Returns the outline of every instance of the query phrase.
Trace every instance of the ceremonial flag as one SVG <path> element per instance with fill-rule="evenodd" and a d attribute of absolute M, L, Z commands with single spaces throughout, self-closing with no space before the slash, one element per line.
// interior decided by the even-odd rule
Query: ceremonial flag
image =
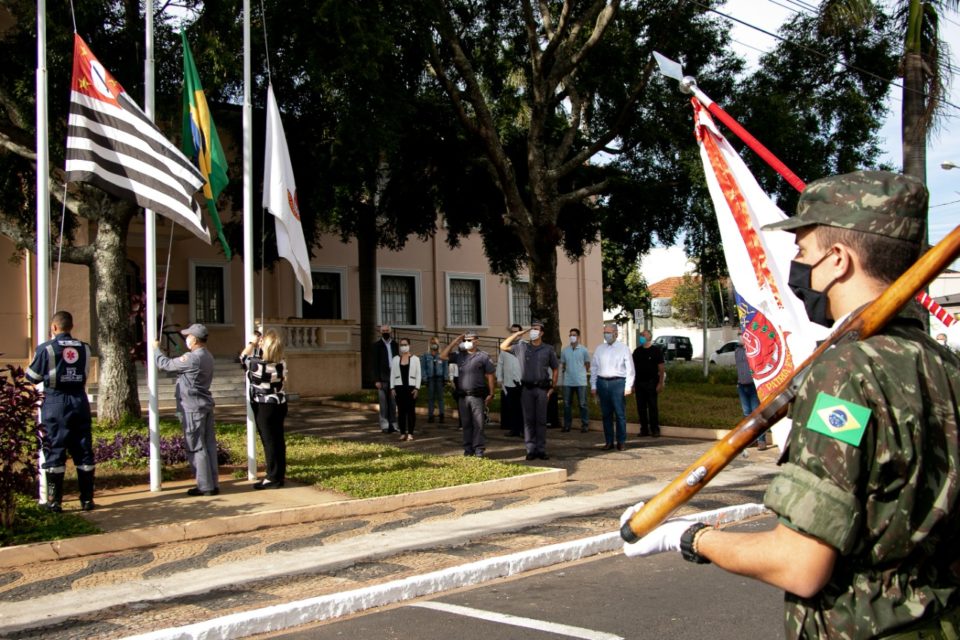
<path fill-rule="evenodd" d="M 75 34 L 74 62 L 68 125 L 66 172 L 67 181 L 87 182 L 119 198 L 132 201 L 180 224 L 209 243 L 211 238 L 203 225 L 199 208 L 192 195 L 203 185 L 203 177 L 163 134 L 98 61 L 81 38 Z"/>
<path fill-rule="evenodd" d="M 189 45 L 185 31 L 181 31 L 183 47 L 184 71 L 182 145 L 184 154 L 190 157 L 205 179 L 203 187 L 204 198 L 218 238 L 228 261 L 232 256 L 229 245 L 224 235 L 221 221 L 216 208 L 216 200 L 229 181 L 227 174 L 227 162 L 205 96 Z"/>
<path fill-rule="evenodd" d="M 312 305 L 313 291 L 309 256 L 301 224 L 297 194 L 291 162 L 280 115 L 271 85 L 268 85 L 267 115 L 263 194 L 263 206 L 276 217 L 276 230 L 278 254 L 289 261 L 303 290 L 303 298 Z"/>
<path fill-rule="evenodd" d="M 692 100 L 695 114 L 695 128 L 708 185 L 716 212 L 729 274 L 733 282 L 748 360 L 761 399 L 768 395 L 792 374 L 796 367 L 806 359 L 829 330 L 810 321 L 801 302 L 787 286 L 790 262 L 796 251 L 794 234 L 781 231 L 760 231 L 764 225 L 786 219 L 785 215 L 762 190 L 739 156 L 719 132 L 710 115 L 696 100 Z"/>

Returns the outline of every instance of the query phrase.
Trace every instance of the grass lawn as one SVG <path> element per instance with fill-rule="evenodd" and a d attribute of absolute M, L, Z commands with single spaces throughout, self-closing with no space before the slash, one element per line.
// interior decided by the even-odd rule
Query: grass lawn
<path fill-rule="evenodd" d="M 538 468 L 458 455 L 440 456 L 412 452 L 385 444 L 367 444 L 337 440 L 326 440 L 300 434 L 287 436 L 287 476 L 290 480 L 343 494 L 345 498 L 368 498 L 468 484 L 537 472 Z M 54 514 L 39 506 L 32 496 L 18 495 L 17 500 L 17 518 L 11 530 L 0 527 L 0 547 L 99 533 L 100 529 L 72 511 Z M 148 483 L 148 459 L 139 455 L 138 446 L 115 446 L 118 457 L 108 460 L 97 460 L 97 490 Z M 246 477 L 246 426 L 241 423 L 221 423 L 216 426 L 219 446 L 229 454 L 229 465 L 235 466 L 237 476 Z M 146 420 L 131 420 L 116 429 L 94 423 L 94 441 L 101 439 L 113 442 L 118 435 L 140 437 L 147 433 Z M 163 466 L 163 480 L 192 478 L 192 471 L 186 463 Z M 181 435 L 181 427 L 177 421 L 162 420 L 160 424 L 161 437 L 166 439 Z M 68 494 L 75 491 L 76 477 L 73 465 L 68 465 L 65 487 Z M 264 460 L 261 445 L 257 438 L 257 460 Z"/>

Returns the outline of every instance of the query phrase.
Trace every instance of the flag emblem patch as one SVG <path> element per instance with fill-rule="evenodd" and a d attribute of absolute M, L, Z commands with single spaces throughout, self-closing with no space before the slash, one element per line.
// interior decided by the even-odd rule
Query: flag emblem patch
<path fill-rule="evenodd" d="M 812 430 L 855 446 L 859 445 L 866 430 L 871 412 L 869 408 L 820 392 L 817 397 L 814 407 L 805 425 Z"/>

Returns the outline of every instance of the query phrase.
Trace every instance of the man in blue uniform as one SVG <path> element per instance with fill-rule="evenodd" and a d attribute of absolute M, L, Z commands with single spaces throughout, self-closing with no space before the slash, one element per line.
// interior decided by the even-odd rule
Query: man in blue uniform
<path fill-rule="evenodd" d="M 43 384 L 44 397 L 41 408 L 41 440 L 44 457 L 43 466 L 47 483 L 46 507 L 53 512 L 62 512 L 63 483 L 68 452 L 77 470 L 81 509 L 88 512 L 95 507 L 93 500 L 95 463 L 92 445 L 91 413 L 85 387 L 88 376 L 91 351 L 90 344 L 72 338 L 73 318 L 69 312 L 59 310 L 51 320 L 52 339 L 38 346 L 33 359 L 26 372 L 27 378 L 35 384 Z"/>

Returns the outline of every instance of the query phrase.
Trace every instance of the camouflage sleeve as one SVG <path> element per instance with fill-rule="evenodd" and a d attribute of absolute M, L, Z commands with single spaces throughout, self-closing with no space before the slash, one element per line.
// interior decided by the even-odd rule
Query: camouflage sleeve
<path fill-rule="evenodd" d="M 764 500 L 766 505 L 777 514 L 785 525 L 826 542 L 844 554 L 852 550 L 863 522 L 863 505 L 860 495 L 871 457 L 864 453 L 873 446 L 873 437 L 863 437 L 876 428 L 872 398 L 884 398 L 876 386 L 870 359 L 860 348 L 848 346 L 830 351 L 813 368 L 801 387 L 792 411 L 793 427 L 788 444 L 787 463 L 768 488 Z"/>

